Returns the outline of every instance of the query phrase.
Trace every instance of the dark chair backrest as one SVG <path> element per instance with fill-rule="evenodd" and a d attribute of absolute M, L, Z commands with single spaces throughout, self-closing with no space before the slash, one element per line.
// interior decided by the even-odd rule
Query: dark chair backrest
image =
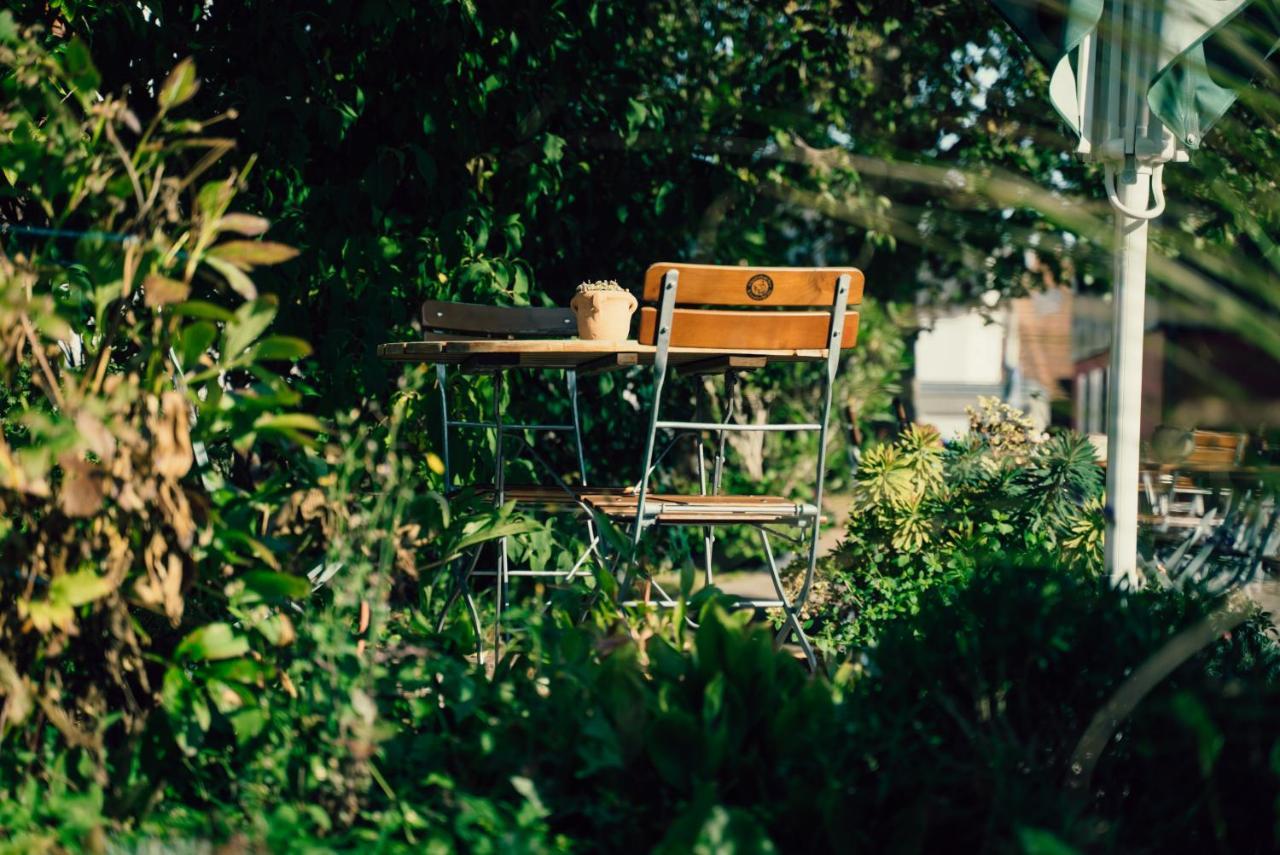
<path fill-rule="evenodd" d="M 565 337 L 575 336 L 577 331 L 575 315 L 568 308 L 510 307 L 443 301 L 425 301 L 422 307 L 422 318 L 427 340 L 468 338 Z"/>
<path fill-rule="evenodd" d="M 655 344 L 665 274 L 673 270 L 678 273 L 670 346 L 727 350 L 825 350 L 832 334 L 831 325 L 837 282 L 841 275 L 850 275 L 848 305 L 840 341 L 842 349 L 855 346 L 859 317 L 855 307 L 861 303 L 864 281 L 862 272 L 854 268 L 798 268 L 725 266 L 694 264 L 660 263 L 652 265 L 645 274 L 643 300 L 646 304 L 641 310 L 638 338 L 642 344 Z M 728 306 L 736 309 L 684 308 L 690 306 Z"/>

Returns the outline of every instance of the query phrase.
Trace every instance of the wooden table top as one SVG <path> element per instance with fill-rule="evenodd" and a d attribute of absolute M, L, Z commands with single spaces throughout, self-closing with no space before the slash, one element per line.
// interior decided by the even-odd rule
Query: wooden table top
<path fill-rule="evenodd" d="M 580 373 L 600 373 L 632 366 L 652 364 L 657 348 L 634 340 L 614 341 L 598 341 L 575 339 L 450 339 L 452 340 L 396 342 L 378 345 L 378 357 L 392 361 L 434 364 L 459 365 L 466 371 L 480 373 L 523 367 L 561 369 L 578 369 Z M 668 363 L 674 368 L 685 371 L 709 371 L 757 368 L 773 362 L 806 362 L 827 359 L 827 350 L 757 350 L 725 351 L 714 349 L 671 347 Z"/>

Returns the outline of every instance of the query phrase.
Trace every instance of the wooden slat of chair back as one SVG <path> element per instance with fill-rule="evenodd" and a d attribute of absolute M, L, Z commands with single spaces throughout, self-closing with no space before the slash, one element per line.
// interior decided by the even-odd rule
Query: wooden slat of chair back
<path fill-rule="evenodd" d="M 1244 434 L 1198 430 L 1192 433 L 1194 446 L 1187 462 L 1197 466 L 1216 466 L 1229 467 L 1238 464 L 1242 457 L 1247 438 Z"/>
<path fill-rule="evenodd" d="M 507 337 L 522 336 L 545 337 L 572 337 L 577 331 L 575 315 L 569 308 L 509 307 L 442 301 L 425 301 L 422 307 L 422 318 L 428 339 L 464 336 L 469 337 Z"/>
<path fill-rule="evenodd" d="M 822 350 L 828 347 L 831 323 L 831 312 L 793 312 L 785 311 L 753 312 L 726 310 L 674 309 L 672 318 L 670 346 L 727 350 Z M 641 310 L 638 339 L 641 344 L 651 345 L 656 343 L 657 309 L 645 306 Z M 842 349 L 854 347 L 857 338 L 859 314 L 850 309 L 846 314 L 841 340 Z"/>
<path fill-rule="evenodd" d="M 644 277 L 643 301 L 656 302 L 660 295 L 663 276 L 671 269 L 678 270 L 677 305 L 702 305 L 752 307 L 830 307 L 834 301 L 836 282 L 840 275 L 849 274 L 852 282 L 847 304 L 852 307 L 861 303 L 864 283 L 863 273 L 855 268 L 798 268 L 726 266 L 662 262 L 650 266 Z"/>

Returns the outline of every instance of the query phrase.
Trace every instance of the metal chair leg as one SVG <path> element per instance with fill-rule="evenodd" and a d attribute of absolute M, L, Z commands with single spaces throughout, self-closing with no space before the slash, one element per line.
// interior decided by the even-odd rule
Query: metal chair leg
<path fill-rule="evenodd" d="M 783 606 L 787 622 L 806 658 L 810 671 L 816 671 L 817 667 L 816 655 L 800 623 L 798 613 L 786 596 L 784 588 L 767 533 L 763 528 L 759 528 L 771 577 L 777 597 Z M 781 639 L 785 637 L 786 628 L 779 634 Z"/>
<path fill-rule="evenodd" d="M 501 372 L 493 374 L 493 421 L 495 426 L 494 465 L 495 503 L 497 507 L 501 507 L 505 501 L 505 445 L 504 441 L 502 397 L 503 389 L 503 376 Z M 494 655 L 495 667 L 500 658 L 502 643 L 502 619 L 506 602 L 508 577 L 507 550 L 506 537 L 498 539 L 497 574 L 495 584 Z"/>
<path fill-rule="evenodd" d="M 716 452 L 713 463 L 713 473 L 711 489 L 712 495 L 719 495 L 722 488 L 726 452 L 727 432 L 722 429 L 716 433 Z M 730 370 L 724 374 L 725 402 L 722 423 L 727 424 L 732 421 L 735 408 L 735 392 L 738 382 L 738 375 L 736 371 Z M 712 569 L 714 562 L 715 530 L 709 526 L 706 530 L 706 539 L 707 585 L 712 584 Z"/>
<path fill-rule="evenodd" d="M 469 589 L 464 592 L 464 601 L 471 619 L 475 639 L 477 662 L 477 666 L 484 667 L 484 648 L 483 629 L 475 598 Z"/>
<path fill-rule="evenodd" d="M 626 582 L 619 590 L 619 602 L 625 600 L 638 558 L 640 540 L 644 532 L 645 506 L 648 492 L 663 389 L 665 384 L 668 363 L 671 325 L 678 281 L 678 272 L 673 270 L 664 274 L 657 326 L 657 349 L 654 359 L 654 382 L 653 403 L 648 422 L 641 480 L 638 488 L 637 507 L 631 547 L 630 564 L 627 571 Z"/>
<path fill-rule="evenodd" d="M 476 568 L 482 549 L 480 545 L 473 550 L 470 561 L 466 565 L 466 570 L 460 573 L 455 573 L 455 577 L 434 629 L 438 634 L 443 631 L 449 612 L 459 597 L 463 597 L 472 620 L 477 646 L 477 662 L 483 665 L 483 630 L 473 594 L 470 589 L 470 580 Z M 465 559 L 459 559 L 454 565 L 461 568 Z"/>
<path fill-rule="evenodd" d="M 481 548 L 477 546 L 465 571 L 456 575 L 436 626 L 436 633 L 442 632 L 448 613 L 459 596 L 463 597 L 471 620 L 475 637 L 477 664 L 483 666 L 484 654 L 483 629 L 475 599 L 470 589 L 470 579 L 479 559 Z M 442 448 L 444 468 L 444 484 L 446 495 L 452 487 L 452 463 L 450 449 L 450 426 L 447 385 L 448 375 L 446 365 L 436 365 L 437 384 L 441 403 L 442 425 Z M 459 559 L 455 566 L 461 568 L 465 559 Z"/>
<path fill-rule="evenodd" d="M 575 369 L 566 370 L 566 380 L 572 413 L 573 437 L 579 469 L 579 479 L 583 488 L 589 484 L 582 433 L 578 393 L 578 375 Z M 585 552 L 566 577 L 566 581 L 570 581 L 576 577 L 579 567 L 592 552 L 596 552 L 596 546 L 601 540 L 596 530 L 594 520 L 588 510 L 585 516 L 585 525 L 587 533 L 588 545 Z"/>

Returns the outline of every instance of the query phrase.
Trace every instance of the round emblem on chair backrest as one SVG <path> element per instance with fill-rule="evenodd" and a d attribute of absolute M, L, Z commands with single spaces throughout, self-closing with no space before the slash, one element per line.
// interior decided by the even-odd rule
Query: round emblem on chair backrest
<path fill-rule="evenodd" d="M 772 293 L 774 288 L 774 284 L 772 280 L 768 275 L 762 274 L 757 274 L 747 281 L 746 288 L 747 296 L 751 299 L 757 301 L 762 301 L 768 298 Z"/>

